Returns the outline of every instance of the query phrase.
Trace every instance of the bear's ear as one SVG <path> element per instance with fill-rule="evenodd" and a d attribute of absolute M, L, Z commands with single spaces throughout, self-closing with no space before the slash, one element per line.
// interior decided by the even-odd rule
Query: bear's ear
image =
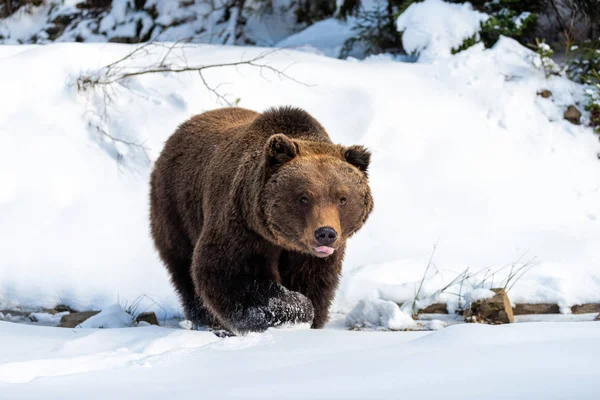
<path fill-rule="evenodd" d="M 268 139 L 266 147 L 266 159 L 268 167 L 272 168 L 276 168 L 295 158 L 298 153 L 298 148 L 294 142 L 284 134 L 275 134 Z"/>
<path fill-rule="evenodd" d="M 344 157 L 346 161 L 356 167 L 363 172 L 366 173 L 370 163 L 371 154 L 365 147 L 358 145 L 354 145 L 345 149 L 344 153 Z"/>

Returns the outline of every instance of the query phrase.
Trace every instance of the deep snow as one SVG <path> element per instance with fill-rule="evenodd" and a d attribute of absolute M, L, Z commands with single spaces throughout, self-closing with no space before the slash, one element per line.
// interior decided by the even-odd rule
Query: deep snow
<path fill-rule="evenodd" d="M 6 399 L 81 399 L 133 398 L 158 399 L 195 396 L 223 399 L 318 399 L 325 398 L 348 399 L 387 399 L 391 398 L 456 399 L 506 398 L 515 399 L 596 399 L 599 374 L 595 366 L 599 357 L 600 324 L 592 322 L 572 323 L 541 323 L 494 327 L 474 324 L 455 326 L 431 333 L 353 332 L 334 330 L 274 330 L 241 338 L 220 339 L 209 333 L 152 327 L 102 330 L 75 330 L 38 327 L 0 322 L 0 394 Z"/>

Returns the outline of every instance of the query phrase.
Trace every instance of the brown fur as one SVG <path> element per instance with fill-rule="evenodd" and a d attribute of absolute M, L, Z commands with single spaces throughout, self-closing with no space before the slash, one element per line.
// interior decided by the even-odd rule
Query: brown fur
<path fill-rule="evenodd" d="M 239 108 L 225 108 L 198 115 L 183 123 L 169 139 L 155 166 L 151 179 L 151 227 L 155 244 L 171 275 L 172 281 L 182 300 L 186 316 L 197 324 L 224 327 L 235 332 L 259 331 L 288 322 L 312 322 L 312 327 L 320 329 L 327 321 L 329 308 L 339 281 L 346 240 L 364 224 L 373 206 L 366 172 L 370 158 L 368 151 L 360 146 L 345 147 L 333 144 L 322 126 L 306 112 L 291 108 L 271 109 L 262 114 Z M 321 227 L 331 227 L 339 234 L 332 246 L 336 251 L 326 258 L 315 250 L 318 245 L 314 232 Z"/>

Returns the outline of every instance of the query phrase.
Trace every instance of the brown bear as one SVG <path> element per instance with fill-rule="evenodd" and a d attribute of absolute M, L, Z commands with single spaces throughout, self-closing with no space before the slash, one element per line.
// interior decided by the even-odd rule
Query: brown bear
<path fill-rule="evenodd" d="M 327 321 L 329 309 L 339 281 L 347 239 L 363 226 L 374 206 L 367 176 L 370 154 L 363 146 L 344 146 L 333 144 L 323 127 L 304 110 L 282 106 L 260 113 L 240 108 L 224 108 L 197 115 L 181 125 L 169 139 L 155 165 L 151 178 L 151 231 L 157 250 L 170 273 L 172 282 L 181 298 L 186 316 L 196 325 L 222 327 L 234 333 L 265 330 L 270 327 L 293 323 L 312 323 L 312 328 L 322 328 Z"/>

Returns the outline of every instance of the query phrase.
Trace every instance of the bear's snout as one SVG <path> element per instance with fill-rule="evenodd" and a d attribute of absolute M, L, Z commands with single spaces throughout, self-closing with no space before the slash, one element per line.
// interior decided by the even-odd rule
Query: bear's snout
<path fill-rule="evenodd" d="M 321 244 L 325 246 L 329 246 L 333 244 L 337 239 L 338 233 L 331 227 L 327 226 L 318 228 L 315 232 L 315 238 L 319 244 Z"/>

